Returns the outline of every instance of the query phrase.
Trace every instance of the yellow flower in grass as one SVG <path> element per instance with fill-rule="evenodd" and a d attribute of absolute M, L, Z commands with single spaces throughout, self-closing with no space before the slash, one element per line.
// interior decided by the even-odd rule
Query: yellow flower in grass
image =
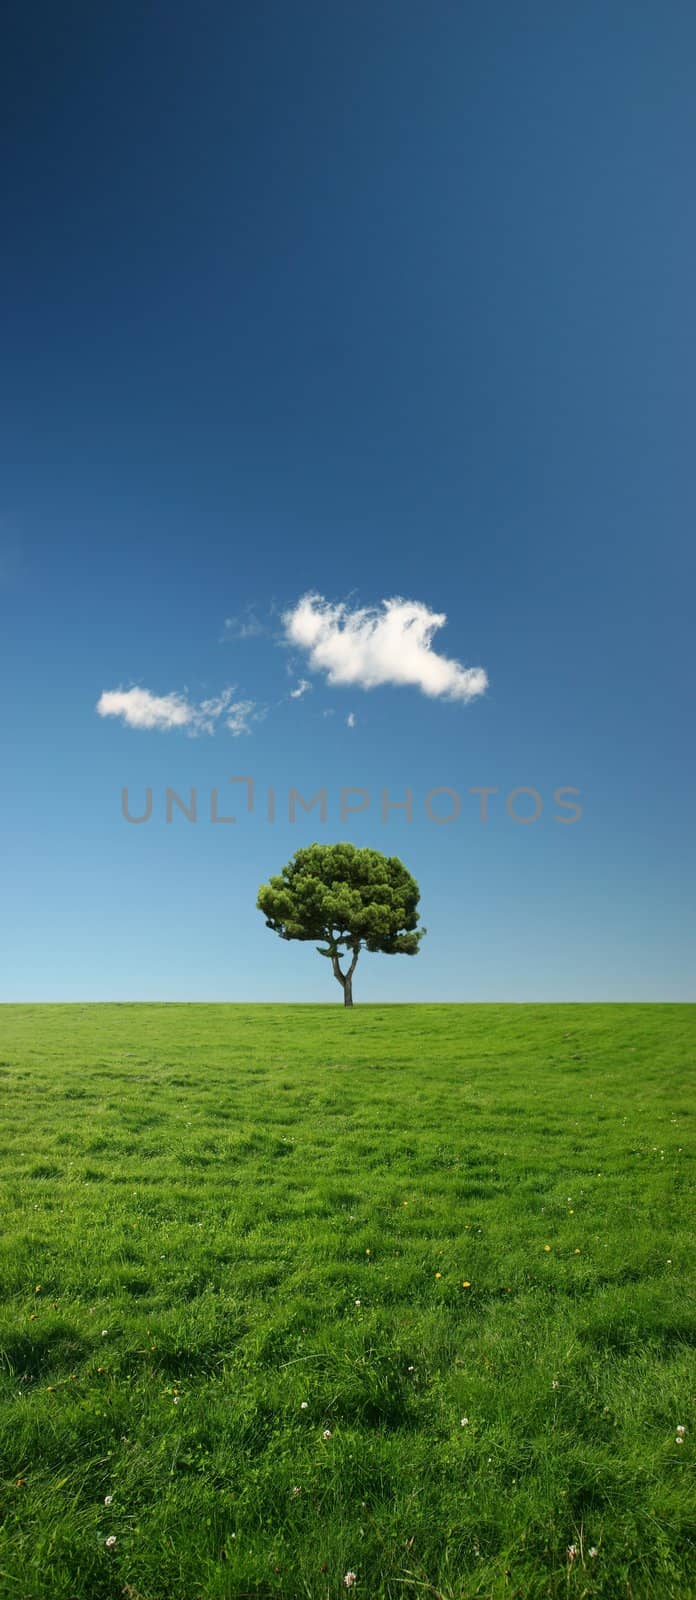
<path fill-rule="evenodd" d="M 443 1277 L 442 1276 L 441 1272 L 436 1272 L 435 1274 L 435 1278 L 437 1279 L 441 1279 Z"/>
<path fill-rule="evenodd" d="M 463 1287 L 467 1288 L 472 1286 L 469 1280 L 463 1280 L 462 1283 L 462 1287 Z"/>
<path fill-rule="evenodd" d="M 547 1244 L 544 1247 L 544 1251 L 548 1253 L 549 1252 L 550 1252 L 552 1248 L 551 1245 Z"/>

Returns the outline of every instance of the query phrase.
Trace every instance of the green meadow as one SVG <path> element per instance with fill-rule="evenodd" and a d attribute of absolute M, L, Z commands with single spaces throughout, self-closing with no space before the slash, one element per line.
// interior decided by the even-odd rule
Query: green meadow
<path fill-rule="evenodd" d="M 244 1596 L 296 1600 L 498 1597 L 686 1597 L 696 1595 L 694 1461 L 696 1418 L 688 1172 L 693 1108 L 694 1007 L 675 1005 L 377 1006 L 168 1005 L 14 1005 L 0 1008 L 3 1206 L 0 1342 L 0 1595 L 17 1600 L 218 1600 Z"/>

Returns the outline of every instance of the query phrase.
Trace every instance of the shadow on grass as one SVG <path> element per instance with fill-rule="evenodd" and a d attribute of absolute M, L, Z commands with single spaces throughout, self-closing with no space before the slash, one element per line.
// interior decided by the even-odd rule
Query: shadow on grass
<path fill-rule="evenodd" d="M 67 1373 L 89 1354 L 90 1347 L 73 1326 L 63 1321 L 55 1321 L 41 1329 L 4 1335 L 0 1342 L 0 1362 L 11 1374 L 35 1380 L 50 1374 Z"/>

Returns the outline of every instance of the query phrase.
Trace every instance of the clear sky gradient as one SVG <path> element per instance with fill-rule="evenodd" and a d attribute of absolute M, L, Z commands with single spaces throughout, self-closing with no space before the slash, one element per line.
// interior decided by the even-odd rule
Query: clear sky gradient
<path fill-rule="evenodd" d="M 694 997 L 694 562 L 696 15 L 691 4 L 482 6 L 422 0 L 121 5 L 9 6 L 0 65 L 3 181 L 0 563 L 2 650 L 2 999 L 342 999 L 325 961 L 270 934 L 255 906 L 256 889 L 303 841 L 347 838 L 401 855 L 420 881 L 427 938 L 417 959 L 363 957 L 356 975 L 356 1000 L 684 999 Z M 401 685 L 335 685 L 285 638 L 283 616 L 310 590 L 355 610 L 399 595 L 448 616 L 431 648 L 488 675 L 489 689 L 468 704 Z M 251 731 L 139 728 L 95 712 L 101 694 L 138 687 L 197 706 L 229 689 Z M 440 785 L 462 795 L 461 816 L 446 826 L 428 820 L 424 797 Z M 505 796 L 521 785 L 539 791 L 544 811 L 533 825 L 511 820 Z M 165 787 L 198 791 L 199 822 L 165 821 Z M 288 788 L 310 796 L 325 785 L 329 815 L 288 817 Z M 580 821 L 560 824 L 553 791 L 564 785 L 580 790 Z M 366 788 L 370 810 L 341 821 L 341 787 Z M 136 813 L 152 787 L 152 820 L 132 827 L 119 812 L 123 785 Z M 415 816 L 380 817 L 381 790 L 400 800 L 411 787 Z M 227 813 L 235 789 L 237 824 L 210 823 L 211 788 Z M 470 787 L 496 787 L 485 826 Z M 234 774 L 255 778 L 255 810 L 248 814 Z M 267 788 L 276 789 L 276 822 L 267 822 Z"/>

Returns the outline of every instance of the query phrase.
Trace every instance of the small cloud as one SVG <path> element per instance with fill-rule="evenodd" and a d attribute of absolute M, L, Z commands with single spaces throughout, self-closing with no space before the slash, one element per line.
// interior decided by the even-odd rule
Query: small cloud
<path fill-rule="evenodd" d="M 231 640 L 245 640 L 263 635 L 268 631 L 266 626 L 256 615 L 252 607 L 247 607 L 241 616 L 229 616 L 224 619 L 224 629 L 221 642 L 227 642 Z"/>
<path fill-rule="evenodd" d="M 311 691 L 312 685 L 308 680 L 301 678 L 298 682 L 296 687 L 290 691 L 290 698 L 295 699 L 301 699 L 306 693 Z"/>
<path fill-rule="evenodd" d="M 225 723 L 226 727 L 234 737 L 251 733 L 251 723 L 261 720 L 265 714 L 265 709 L 257 707 L 256 702 L 249 700 L 243 700 L 234 703 L 229 708 Z"/>
<path fill-rule="evenodd" d="M 193 723 L 197 731 L 213 733 L 217 723 L 222 715 L 231 708 L 232 697 L 235 692 L 233 688 L 227 688 L 222 691 L 219 696 L 204 700 L 194 711 Z"/>
<path fill-rule="evenodd" d="M 355 713 L 351 712 L 346 718 L 346 725 L 349 729 L 353 729 L 356 725 L 356 718 Z"/>
<path fill-rule="evenodd" d="M 414 685 L 430 698 L 469 701 L 485 692 L 488 682 L 486 671 L 480 667 L 469 668 L 432 650 L 433 635 L 446 625 L 446 614 L 434 612 L 423 602 L 394 598 L 383 600 L 379 606 L 350 609 L 345 602 L 333 604 L 317 593 L 307 593 L 282 617 L 287 642 L 303 650 L 313 671 L 323 672 L 330 684 L 371 689 L 381 685 Z"/>
<path fill-rule="evenodd" d="M 251 700 L 234 700 L 235 687 L 227 687 L 217 696 L 195 703 L 179 692 L 158 696 L 142 686 L 102 692 L 96 706 L 97 713 L 102 717 L 116 717 L 129 727 L 142 730 L 170 731 L 176 728 L 184 728 L 191 737 L 201 733 L 213 734 L 224 715 L 225 724 L 234 735 L 250 731 L 249 723 L 260 719 L 264 712 Z"/>
<path fill-rule="evenodd" d="M 102 692 L 96 706 L 97 713 L 103 717 L 118 717 L 130 727 L 142 729 L 158 729 L 167 731 L 177 727 L 189 726 L 193 720 L 194 709 L 181 694 L 175 693 L 159 696 L 153 694 L 147 689 L 137 687 L 126 690 L 120 689 Z"/>
<path fill-rule="evenodd" d="M 335 713 L 334 708 L 327 708 L 323 710 L 322 715 L 325 718 L 333 717 Z"/>

